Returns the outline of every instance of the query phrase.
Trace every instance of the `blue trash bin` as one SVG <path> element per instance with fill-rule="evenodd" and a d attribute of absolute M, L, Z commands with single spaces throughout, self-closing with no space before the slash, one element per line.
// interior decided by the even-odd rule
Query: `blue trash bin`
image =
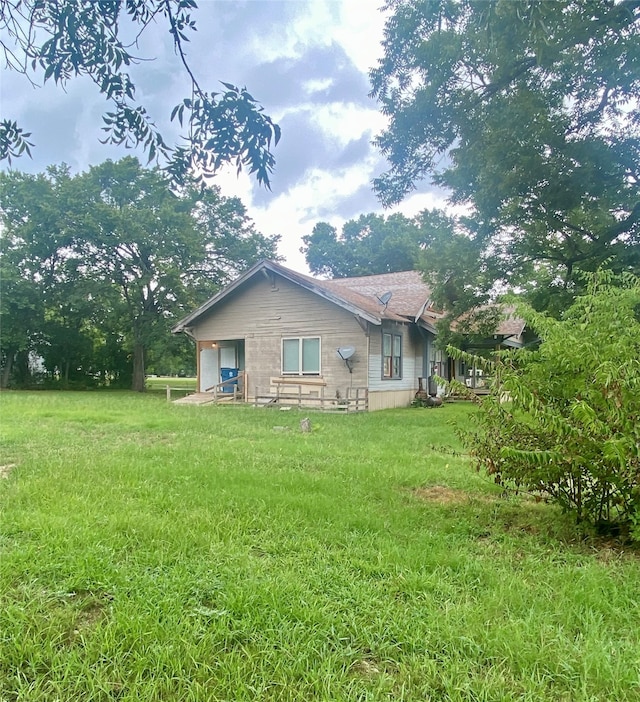
<path fill-rule="evenodd" d="M 234 390 L 234 388 L 237 384 L 238 368 L 220 368 L 221 376 L 221 380 L 222 382 L 233 379 L 235 378 L 235 382 L 226 384 L 222 388 L 222 392 L 227 393 L 232 393 Z"/>

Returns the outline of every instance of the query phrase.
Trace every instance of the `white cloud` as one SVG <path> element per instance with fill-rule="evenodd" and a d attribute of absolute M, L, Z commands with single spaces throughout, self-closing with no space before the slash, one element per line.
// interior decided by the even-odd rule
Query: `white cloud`
<path fill-rule="evenodd" d="M 303 88 L 308 96 L 313 94 L 324 90 L 330 87 L 333 83 L 333 78 L 323 78 L 321 79 L 313 79 L 303 82 Z"/>
<path fill-rule="evenodd" d="M 349 0 L 258 0 L 248 1 L 200 0 L 195 17 L 199 29 L 187 46 L 189 60 L 206 90 L 216 89 L 219 79 L 246 85 L 259 100 L 262 92 L 270 96 L 266 109 L 276 121 L 287 119 L 293 133 L 284 133 L 280 172 L 277 162 L 273 193 L 256 192 L 255 183 L 244 173 L 237 177 L 234 169 L 228 168 L 214 180 L 226 195 L 240 197 L 261 233 L 282 235 L 281 252 L 291 267 L 306 272 L 304 257 L 299 252 L 302 236 L 311 232 L 316 221 L 329 221 L 340 229 L 345 218 L 383 209 L 375 202 L 369 185 L 381 168 L 380 155 L 366 143 L 384 127 L 384 118 L 373 101 L 368 101 L 368 72 L 380 58 L 384 16 L 374 3 Z M 42 171 L 47 164 L 65 161 L 75 170 L 82 170 L 109 157 L 118 158 L 131 152 L 101 146 L 98 141 L 105 102 L 86 82 L 70 82 L 68 94 L 47 85 L 43 91 L 33 91 L 27 82 L 11 74 L 3 83 L 3 107 L 8 117 L 21 119 L 27 129 L 34 125 L 34 140 L 38 145 L 33 162 L 25 161 L 17 166 L 32 171 Z M 138 95 L 169 139 L 176 137 L 180 128 L 167 122 L 172 107 L 185 96 L 189 83 L 163 25 L 159 24 L 148 35 L 140 49 L 141 55 L 157 57 L 134 68 Z M 415 193 L 396 209 L 412 216 L 424 208 L 444 205 L 442 193 Z M 249 79 L 254 73 L 260 77 L 256 86 Z M 271 64 L 282 72 L 270 75 Z"/>
<path fill-rule="evenodd" d="M 273 33 L 263 32 L 256 32 L 250 44 L 250 52 L 252 56 L 260 56 L 263 61 L 268 62 L 283 58 L 299 58 L 310 45 L 327 45 L 331 43 L 335 26 L 339 23 L 341 4 L 350 0 L 285 0 L 284 5 L 286 9 L 286 22 L 283 26 L 275 27 Z M 284 3 L 275 1 L 271 5 Z"/>
<path fill-rule="evenodd" d="M 373 68 L 382 54 L 381 44 L 386 14 L 373 3 L 350 2 L 346 0 L 340 3 L 340 21 L 334 31 L 335 38 L 345 49 L 357 67 L 364 73 L 368 73 L 369 69 Z"/>
<path fill-rule="evenodd" d="M 346 103 L 331 103 L 314 110 L 310 116 L 310 120 L 318 126 L 337 143 L 343 146 L 369 132 L 372 136 L 384 126 L 385 118 L 376 109 L 364 109 L 354 104 Z"/>

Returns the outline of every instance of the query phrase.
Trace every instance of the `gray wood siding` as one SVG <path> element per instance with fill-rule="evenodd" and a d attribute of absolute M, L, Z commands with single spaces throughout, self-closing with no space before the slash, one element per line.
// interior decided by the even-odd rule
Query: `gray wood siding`
<path fill-rule="evenodd" d="M 364 387 L 367 382 L 367 337 L 351 313 L 282 278 L 276 277 L 274 286 L 266 277 L 256 276 L 216 306 L 206 318 L 193 328 L 192 333 L 198 341 L 219 341 L 245 339 L 245 363 L 249 393 L 252 397 L 257 386 L 262 393 L 269 389 L 271 378 L 281 374 L 281 338 L 292 337 L 321 336 L 321 376 L 326 384 L 324 390 L 326 398 L 335 396 L 337 390 L 343 395 L 349 386 Z M 350 344 L 357 349 L 353 359 L 353 374 L 349 373 L 344 361 L 337 356 L 336 348 Z"/>
<path fill-rule="evenodd" d="M 396 408 L 409 406 L 416 395 L 413 390 L 392 390 L 390 391 L 378 391 L 369 393 L 368 400 L 369 411 L 373 411 Z"/>
<path fill-rule="evenodd" d="M 409 333 L 409 326 L 400 324 L 384 324 L 382 328 L 370 325 L 370 349 L 368 385 L 370 392 L 386 392 L 409 391 L 416 392 L 418 385 L 418 377 L 422 374 L 423 356 L 423 347 L 419 340 Z M 383 329 L 385 333 L 402 334 L 402 379 L 382 379 L 382 339 Z"/>

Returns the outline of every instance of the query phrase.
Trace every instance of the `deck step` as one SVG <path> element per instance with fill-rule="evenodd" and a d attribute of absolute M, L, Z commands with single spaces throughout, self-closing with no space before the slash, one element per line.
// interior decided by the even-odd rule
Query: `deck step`
<path fill-rule="evenodd" d="M 211 393 L 196 392 L 181 398 L 177 399 L 172 402 L 175 404 L 200 405 L 214 402 L 216 397 Z"/>
<path fill-rule="evenodd" d="M 174 404 L 180 404 L 199 405 L 212 403 L 216 402 L 217 404 L 237 402 L 243 401 L 241 397 L 237 397 L 232 393 L 217 393 L 217 400 L 212 392 L 196 392 L 181 398 L 174 400 Z"/>

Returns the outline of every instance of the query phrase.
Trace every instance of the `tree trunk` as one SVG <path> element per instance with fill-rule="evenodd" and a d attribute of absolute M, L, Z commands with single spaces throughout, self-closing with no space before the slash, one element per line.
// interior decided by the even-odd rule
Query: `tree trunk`
<path fill-rule="evenodd" d="M 14 352 L 7 352 L 4 369 L 3 367 L 2 372 L 0 379 L 0 388 L 7 388 L 10 380 L 14 356 Z"/>
<path fill-rule="evenodd" d="M 133 366 L 132 391 L 143 392 L 146 390 L 145 384 L 145 361 L 144 363 L 145 350 L 144 345 L 137 340 L 134 345 Z"/>
<path fill-rule="evenodd" d="M 22 350 L 17 352 L 14 358 L 13 364 L 15 381 L 16 381 L 17 387 L 24 388 L 28 387 L 31 380 L 31 376 L 29 364 L 29 352 L 26 350 Z"/>

